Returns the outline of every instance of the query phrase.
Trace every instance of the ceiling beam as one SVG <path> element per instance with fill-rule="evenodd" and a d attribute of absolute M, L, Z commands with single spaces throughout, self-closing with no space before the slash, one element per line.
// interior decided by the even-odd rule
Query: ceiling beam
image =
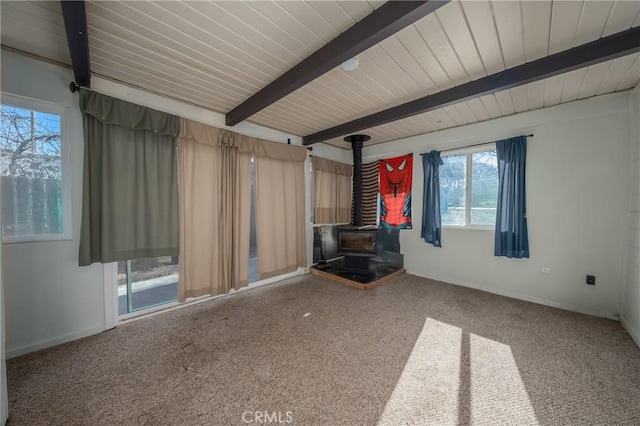
<path fill-rule="evenodd" d="M 89 48 L 87 28 L 86 8 L 85 1 L 80 1 L 62 0 L 61 4 L 67 38 L 68 45 L 73 67 L 75 82 L 78 86 L 90 87 L 90 80 L 91 76 L 89 54 Z"/>
<path fill-rule="evenodd" d="M 226 115 L 226 125 L 233 126 L 241 122 L 339 65 L 401 30 L 446 4 L 450 0 L 430 0 L 426 1 L 388 1 L 306 58 L 228 113 Z"/>
<path fill-rule="evenodd" d="M 640 26 L 564 51 L 476 80 L 363 117 L 303 137 L 303 144 L 308 145 L 342 136 L 444 107 L 452 104 L 526 84 L 627 55 L 640 51 Z"/>

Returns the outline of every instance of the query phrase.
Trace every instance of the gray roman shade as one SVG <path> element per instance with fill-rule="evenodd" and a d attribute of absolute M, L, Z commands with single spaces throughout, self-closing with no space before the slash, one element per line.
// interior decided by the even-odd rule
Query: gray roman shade
<path fill-rule="evenodd" d="M 180 122 L 178 117 L 86 90 L 80 90 L 80 108 L 83 114 L 84 139 L 85 143 L 82 213 L 79 260 L 80 267 L 97 262 L 105 263 L 144 257 L 178 256 L 178 195 L 176 141 L 180 128 Z"/>

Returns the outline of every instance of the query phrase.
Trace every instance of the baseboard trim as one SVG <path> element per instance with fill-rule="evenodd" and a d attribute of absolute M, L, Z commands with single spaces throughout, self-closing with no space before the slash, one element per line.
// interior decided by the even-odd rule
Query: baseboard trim
<path fill-rule="evenodd" d="M 217 296 L 207 296 L 197 299 L 165 309 L 161 309 L 157 311 L 148 313 L 116 323 L 116 326 L 125 324 L 135 320 L 147 318 L 170 311 L 192 305 L 232 295 L 264 286 L 276 283 L 286 279 L 301 275 L 308 274 L 308 268 L 298 268 L 297 270 L 290 273 L 257 282 L 244 287 L 237 291 Z M 106 330 L 105 324 L 98 326 L 37 342 L 16 348 L 6 350 L 6 359 L 10 359 L 22 355 L 68 342 L 100 333 Z"/>
<path fill-rule="evenodd" d="M 30 344 L 16 348 L 6 350 L 6 358 L 9 359 L 22 355 L 68 342 L 100 333 L 105 330 L 104 325 L 93 327 L 75 332 Z"/>
<path fill-rule="evenodd" d="M 406 273 L 433 280 L 483 291 L 490 293 L 512 298 L 552 307 L 571 311 L 583 314 L 611 319 L 617 321 L 621 319 L 613 314 L 611 314 L 595 311 L 584 310 L 576 307 L 559 303 L 553 301 L 524 294 L 490 287 L 478 284 L 444 278 L 428 276 L 413 272 L 408 270 Z"/>
<path fill-rule="evenodd" d="M 640 333 L 632 327 L 628 320 L 622 315 L 621 314 L 620 320 L 623 326 L 629 334 L 638 347 L 640 348 Z"/>

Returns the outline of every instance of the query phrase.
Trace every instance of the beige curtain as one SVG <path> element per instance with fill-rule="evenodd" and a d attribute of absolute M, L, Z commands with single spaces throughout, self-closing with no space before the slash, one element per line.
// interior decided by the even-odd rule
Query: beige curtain
<path fill-rule="evenodd" d="M 349 223 L 351 219 L 352 195 L 352 179 L 353 167 L 349 165 L 329 160 L 316 157 L 312 157 L 313 173 L 313 199 L 314 221 L 316 223 L 328 224 L 333 223 Z"/>
<path fill-rule="evenodd" d="M 304 201 L 305 197 L 304 170 L 304 159 L 296 161 L 287 161 L 266 157 L 256 156 L 254 160 L 256 179 L 256 226 L 260 279 L 265 279 L 294 271 L 299 267 L 306 267 L 306 246 Z M 303 147 L 300 156 L 307 154 Z"/>
<path fill-rule="evenodd" d="M 250 180 L 251 152 L 240 152 L 234 140 L 234 133 L 181 118 L 181 130 L 178 140 L 180 199 L 180 272 L 178 299 L 182 301 L 189 297 L 223 294 L 246 285 L 248 280 L 250 213 Z"/>

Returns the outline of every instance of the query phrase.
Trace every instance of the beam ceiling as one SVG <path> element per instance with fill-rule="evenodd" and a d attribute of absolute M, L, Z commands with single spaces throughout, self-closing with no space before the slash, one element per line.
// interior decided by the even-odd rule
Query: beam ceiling
<path fill-rule="evenodd" d="M 85 0 L 79 1 L 62 0 L 61 4 L 70 55 L 71 57 L 74 74 L 76 84 L 84 87 L 90 87 L 90 80 L 91 76 L 89 54 L 89 49 Z"/>
<path fill-rule="evenodd" d="M 226 114 L 226 125 L 233 126 L 239 123 L 348 60 L 445 5 L 450 0 L 429 0 L 427 1 L 389 1 L 355 24 L 243 102 Z"/>
<path fill-rule="evenodd" d="M 427 96 L 314 133 L 303 137 L 303 145 L 309 145 L 377 126 L 430 111 L 459 102 L 519 86 L 634 53 L 640 52 L 640 27 L 636 27 L 534 61 Z"/>

